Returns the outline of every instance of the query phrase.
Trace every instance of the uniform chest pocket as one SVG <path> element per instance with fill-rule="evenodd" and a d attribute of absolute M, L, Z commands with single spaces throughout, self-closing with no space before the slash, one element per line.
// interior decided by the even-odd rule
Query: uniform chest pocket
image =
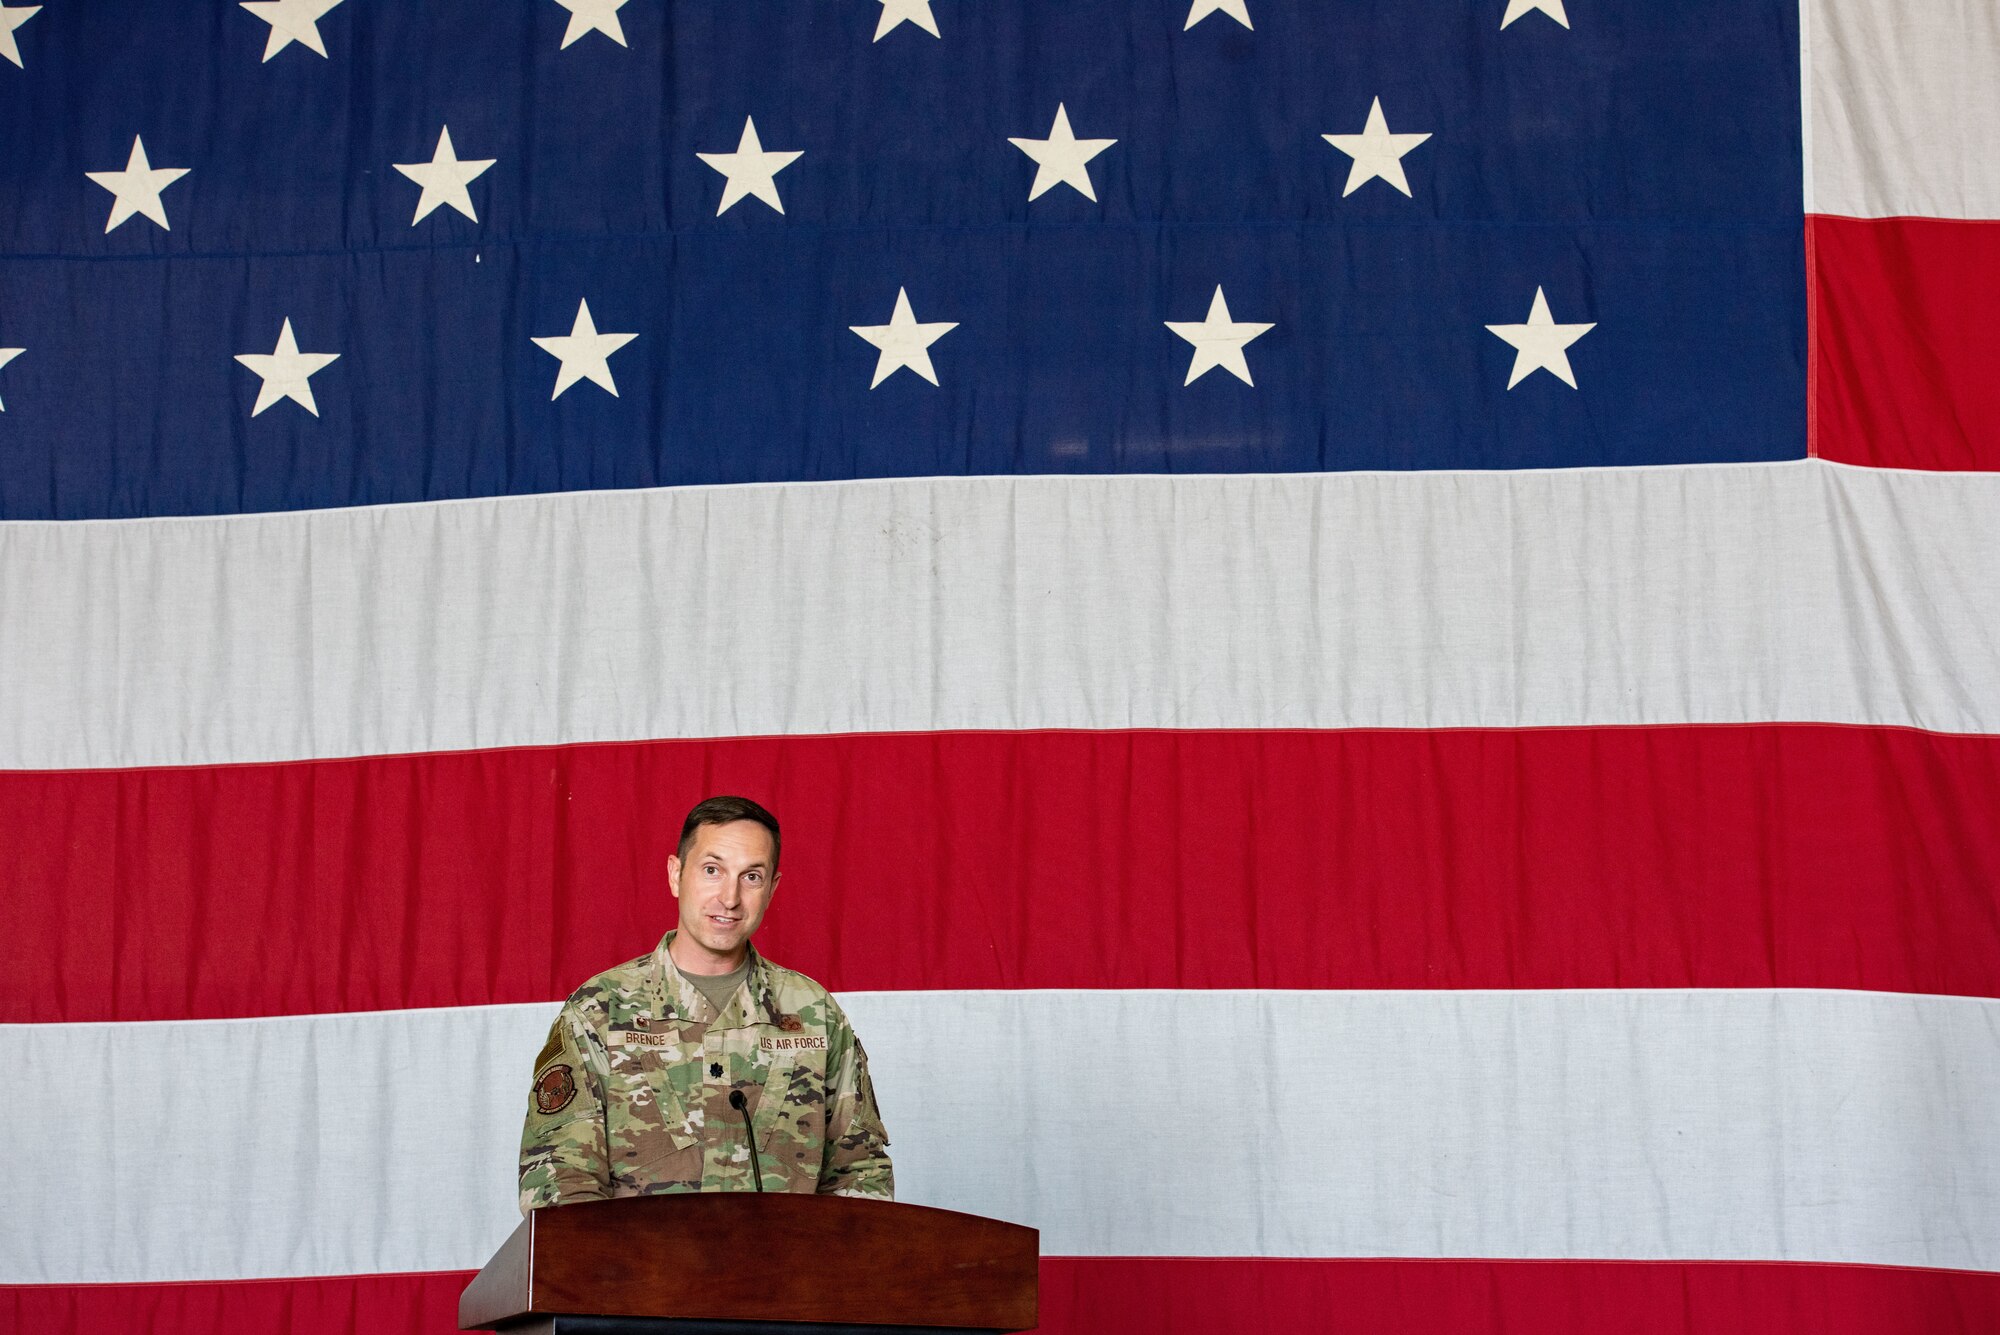
<path fill-rule="evenodd" d="M 769 1059 L 769 1066 L 763 1082 L 763 1091 L 754 1120 L 760 1132 L 767 1134 L 782 1123 L 788 1132 L 825 1125 L 826 1053 L 823 1047 L 782 1049 L 761 1054 Z"/>
<path fill-rule="evenodd" d="M 665 1160 L 700 1143 L 699 1128 L 690 1120 L 690 1102 L 677 1087 L 675 1076 L 684 1064 L 671 1059 L 678 1054 L 657 1048 L 614 1048 L 606 1091 L 605 1116 L 608 1154 L 614 1174 L 622 1176 L 642 1175 Z"/>

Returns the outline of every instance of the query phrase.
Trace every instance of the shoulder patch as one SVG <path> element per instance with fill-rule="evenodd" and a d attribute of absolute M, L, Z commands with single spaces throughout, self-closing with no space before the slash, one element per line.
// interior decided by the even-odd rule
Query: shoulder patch
<path fill-rule="evenodd" d="M 538 1073 L 562 1054 L 561 1028 L 562 1020 L 559 1016 L 552 1026 L 546 1043 L 535 1059 L 533 1069 Z"/>
<path fill-rule="evenodd" d="M 562 1111 L 572 1101 L 576 1093 L 576 1088 L 570 1067 L 565 1063 L 550 1068 L 537 1079 L 533 1089 L 537 1110 L 546 1116 Z"/>

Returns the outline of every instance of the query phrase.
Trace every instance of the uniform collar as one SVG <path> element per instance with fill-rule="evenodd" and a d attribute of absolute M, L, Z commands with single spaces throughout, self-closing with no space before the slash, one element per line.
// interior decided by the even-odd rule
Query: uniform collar
<path fill-rule="evenodd" d="M 678 931 L 666 932 L 652 956 L 652 982 L 658 1016 L 670 1015 L 695 1023 L 711 1023 L 734 1018 L 736 1022 L 726 1027 L 781 1023 L 773 999 L 771 968 L 753 946 L 748 946 L 748 971 L 734 998 L 717 1014 L 706 999 L 684 976 L 667 951 Z"/>

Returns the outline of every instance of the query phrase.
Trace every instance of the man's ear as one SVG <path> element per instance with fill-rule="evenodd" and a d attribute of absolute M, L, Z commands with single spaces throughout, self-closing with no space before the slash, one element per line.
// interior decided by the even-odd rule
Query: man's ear
<path fill-rule="evenodd" d="M 677 855 L 670 855 L 667 861 L 667 868 L 669 876 L 669 888 L 674 898 L 679 899 L 678 883 L 683 867 L 683 863 Z"/>

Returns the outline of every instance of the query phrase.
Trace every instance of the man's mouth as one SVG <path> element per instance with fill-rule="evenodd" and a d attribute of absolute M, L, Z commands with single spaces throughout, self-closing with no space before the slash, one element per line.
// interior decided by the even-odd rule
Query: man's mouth
<path fill-rule="evenodd" d="M 739 924 L 741 920 L 739 916 L 732 916 L 711 914 L 705 916 L 714 925 L 720 928 L 728 928 Z"/>

